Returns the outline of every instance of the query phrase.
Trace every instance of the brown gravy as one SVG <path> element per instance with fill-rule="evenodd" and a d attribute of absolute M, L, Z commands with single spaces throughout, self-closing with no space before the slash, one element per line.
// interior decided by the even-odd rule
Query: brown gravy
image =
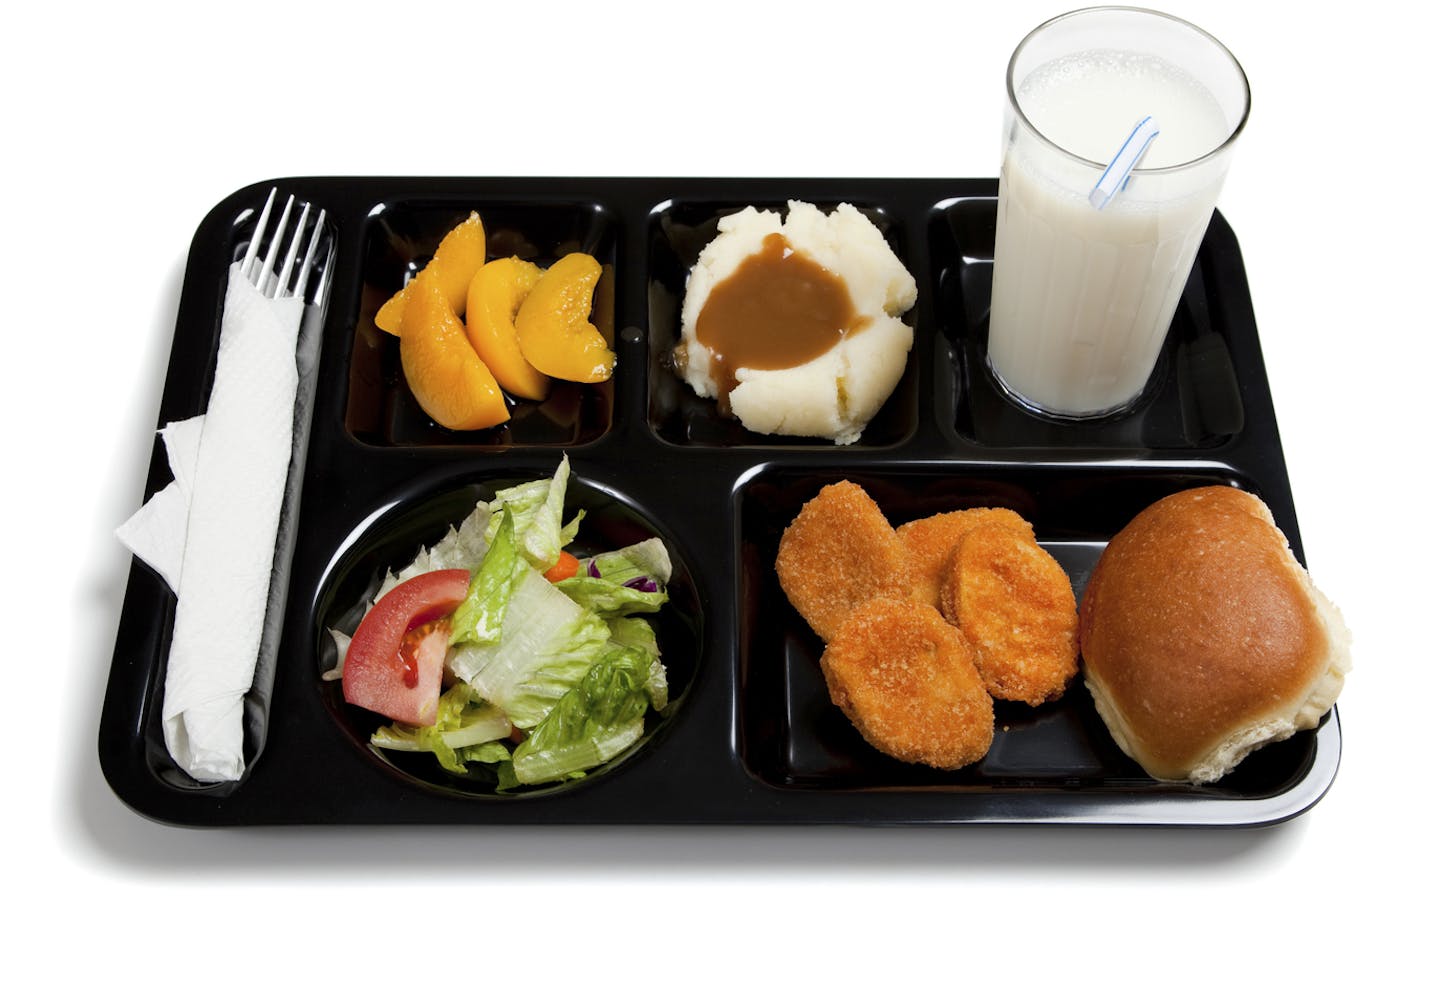
<path fill-rule="evenodd" d="M 729 413 L 729 394 L 736 384 L 735 373 L 738 368 L 769 370 L 799 366 L 827 352 L 849 334 L 863 329 L 869 320 L 856 314 L 844 281 L 808 257 L 792 249 L 783 234 L 771 233 L 764 239 L 761 251 L 746 258 L 731 275 L 713 287 L 696 322 L 696 339 L 711 351 L 713 372 L 722 410 Z"/>

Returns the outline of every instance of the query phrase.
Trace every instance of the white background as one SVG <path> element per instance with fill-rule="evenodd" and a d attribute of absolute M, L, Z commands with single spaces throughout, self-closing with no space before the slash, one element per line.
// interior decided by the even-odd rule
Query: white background
<path fill-rule="evenodd" d="M 4 626 L 11 634 L 3 728 L 7 969 L 43 962 L 52 975 L 133 968 L 160 982 L 499 982 L 774 981 L 782 968 L 823 981 L 1027 983 L 1041 976 L 1147 983 L 1391 981 L 1430 954 L 1436 869 L 1435 558 L 1436 185 L 1431 144 L 1435 15 L 1402 16 L 1400 3 L 1278 5 L 1178 0 L 1165 7 L 1225 40 L 1248 71 L 1255 107 L 1220 205 L 1242 243 L 1310 569 L 1354 629 L 1356 668 L 1340 701 L 1345 749 L 1337 783 L 1314 810 L 1286 826 L 1258 832 L 1018 829 L 178 830 L 143 821 L 113 797 L 97 769 L 95 734 L 129 558 L 110 533 L 140 502 L 190 235 L 211 206 L 239 187 L 275 176 L 306 174 L 992 176 L 997 172 L 1004 63 L 1016 41 L 1064 2 L 952 3 L 484 4 L 27 4 L 6 16 L 3 131 L 7 461 Z"/>

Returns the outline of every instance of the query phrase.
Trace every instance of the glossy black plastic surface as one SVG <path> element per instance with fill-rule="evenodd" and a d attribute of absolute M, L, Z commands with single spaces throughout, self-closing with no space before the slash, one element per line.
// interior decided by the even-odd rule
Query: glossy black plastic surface
<path fill-rule="evenodd" d="M 982 763 L 953 773 L 900 764 L 870 749 L 828 699 L 817 665 L 821 645 L 780 593 L 772 568 L 779 536 L 807 497 L 841 477 L 864 485 L 894 523 L 975 504 L 1009 506 L 1023 513 L 1081 591 L 1106 541 L 1144 506 L 1176 489 L 1230 483 L 1261 495 L 1300 555 L 1302 550 L 1238 244 L 1220 216 L 1212 223 L 1163 355 L 1140 406 L 1129 415 L 1083 425 L 1041 421 L 1006 401 L 983 367 L 995 206 L 995 180 L 639 179 L 301 179 L 275 183 L 325 208 L 335 227 L 335 265 L 320 335 L 309 435 L 300 463 L 293 545 L 282 543 L 264 662 L 247 703 L 247 774 L 236 784 L 196 785 L 170 764 L 159 735 L 159 701 L 174 602 L 160 578 L 138 561 L 131 570 L 100 729 L 100 759 L 110 785 L 136 811 L 165 822 L 192 826 L 313 823 L 1101 823 L 1245 826 L 1282 822 L 1322 797 L 1339 766 L 1339 718 L 1256 753 L 1215 786 L 1155 783 L 1114 746 L 1081 685 L 1042 709 L 998 703 L 996 744 Z M 366 745 L 374 721 L 341 701 L 338 684 L 323 681 L 329 625 L 352 620 L 380 578 L 499 485 L 551 474 L 562 452 L 572 460 L 571 507 L 584 506 L 593 549 L 659 534 L 677 562 L 670 606 L 658 625 L 675 701 L 630 755 L 584 781 L 505 796 Z M 667 367 L 688 269 L 724 214 L 751 204 L 781 208 L 787 199 L 854 204 L 874 220 L 919 283 L 914 346 L 900 386 L 854 446 L 750 434 L 689 392 Z M 485 218 L 492 256 L 516 254 L 544 263 L 578 249 L 605 264 L 595 321 L 615 329 L 616 377 L 600 386 L 561 385 L 543 404 L 521 403 L 506 427 L 460 434 L 430 424 L 403 383 L 395 341 L 374 328 L 373 313 L 472 208 Z M 163 423 L 202 411 L 213 367 L 225 270 L 270 182 L 231 195 L 202 222 L 191 249 L 160 418 Z M 146 495 L 170 479 L 157 443 Z"/>

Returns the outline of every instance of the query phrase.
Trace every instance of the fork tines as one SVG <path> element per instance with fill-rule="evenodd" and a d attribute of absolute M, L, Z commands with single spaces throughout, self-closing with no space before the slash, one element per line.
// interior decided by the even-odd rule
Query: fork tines
<path fill-rule="evenodd" d="M 324 233 L 325 210 L 321 209 L 310 226 L 310 235 L 303 259 L 297 266 L 296 261 L 311 212 L 309 203 L 300 203 L 301 209 L 293 228 L 282 264 L 277 272 L 275 260 L 290 223 L 290 219 L 296 200 L 293 194 L 288 196 L 275 229 L 270 235 L 263 262 L 258 256 L 261 243 L 265 240 L 277 190 L 272 188 L 259 217 L 255 232 L 250 241 L 241 264 L 241 273 L 267 298 L 305 297 L 305 292 Z"/>

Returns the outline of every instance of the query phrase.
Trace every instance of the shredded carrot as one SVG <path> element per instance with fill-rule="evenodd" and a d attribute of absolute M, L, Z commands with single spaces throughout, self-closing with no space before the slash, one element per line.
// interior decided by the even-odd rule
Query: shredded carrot
<path fill-rule="evenodd" d="M 573 555 L 562 550 L 557 561 L 544 575 L 549 582 L 556 583 L 574 576 L 578 572 L 579 566 L 578 559 Z"/>

